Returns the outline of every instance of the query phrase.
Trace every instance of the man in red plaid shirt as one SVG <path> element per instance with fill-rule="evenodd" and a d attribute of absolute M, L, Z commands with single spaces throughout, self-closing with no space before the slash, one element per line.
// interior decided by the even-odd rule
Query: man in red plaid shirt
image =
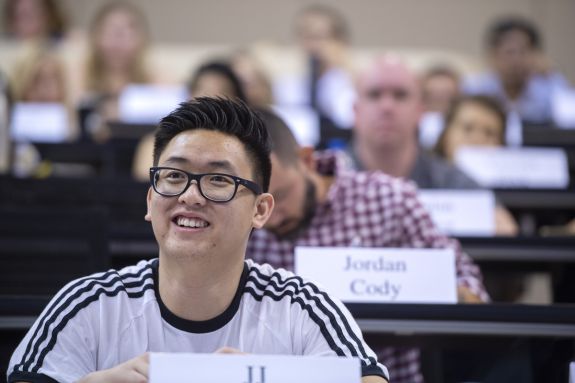
<path fill-rule="evenodd" d="M 295 246 L 355 246 L 378 247 L 433 248 L 453 248 L 455 251 L 459 299 L 466 302 L 486 301 L 488 297 L 482 283 L 480 270 L 461 249 L 458 242 L 447 237 L 438 230 L 416 195 L 416 187 L 411 182 L 389 176 L 381 172 L 356 172 L 351 170 L 346 154 L 334 152 L 315 153 L 309 148 L 300 148 L 290 130 L 281 119 L 270 112 L 261 112 L 273 142 L 270 190 L 275 200 L 274 210 L 264 230 L 255 230 L 249 242 L 246 255 L 259 263 L 269 263 L 275 267 L 293 270 Z M 393 382 L 424 382 L 420 370 L 419 349 L 387 347 L 379 350 L 378 354 L 389 370 Z"/>

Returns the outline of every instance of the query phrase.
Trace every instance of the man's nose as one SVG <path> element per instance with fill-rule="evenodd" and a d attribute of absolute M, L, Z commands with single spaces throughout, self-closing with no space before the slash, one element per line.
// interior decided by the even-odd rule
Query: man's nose
<path fill-rule="evenodd" d="M 186 191 L 178 197 L 178 201 L 190 205 L 198 204 L 202 205 L 206 203 L 206 199 L 200 192 L 198 183 L 196 181 L 192 181 Z"/>

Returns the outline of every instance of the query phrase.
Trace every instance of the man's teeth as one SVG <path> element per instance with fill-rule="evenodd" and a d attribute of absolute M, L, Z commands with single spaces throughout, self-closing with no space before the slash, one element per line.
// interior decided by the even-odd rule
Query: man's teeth
<path fill-rule="evenodd" d="M 209 226 L 208 222 L 199 219 L 193 218 L 178 217 L 177 222 L 178 225 L 180 226 L 196 228 L 203 228 Z"/>

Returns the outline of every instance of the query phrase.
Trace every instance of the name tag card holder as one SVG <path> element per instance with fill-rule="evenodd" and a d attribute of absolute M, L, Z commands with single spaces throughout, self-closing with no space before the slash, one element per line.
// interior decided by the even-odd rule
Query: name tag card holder
<path fill-rule="evenodd" d="M 307 383 L 331 383 L 335 382 L 360 383 L 361 379 L 361 371 L 359 359 L 338 357 L 300 356 L 239 354 L 224 354 L 152 353 L 150 356 L 149 383 L 171 383 L 175 382 L 202 383 Z"/>
<path fill-rule="evenodd" d="M 295 270 L 297 274 L 320 284 L 344 302 L 357 303 L 457 303 L 455 260 L 454 250 L 447 249 L 364 248 L 357 247 L 295 247 Z"/>

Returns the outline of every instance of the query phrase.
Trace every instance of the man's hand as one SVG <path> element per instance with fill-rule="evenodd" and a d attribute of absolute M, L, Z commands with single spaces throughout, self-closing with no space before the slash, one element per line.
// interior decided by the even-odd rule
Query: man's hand
<path fill-rule="evenodd" d="M 148 352 L 110 369 L 91 373 L 80 380 L 78 383 L 96 383 L 100 382 L 113 383 L 148 383 L 148 377 L 149 359 Z"/>
<path fill-rule="evenodd" d="M 215 351 L 214 353 L 219 354 L 239 354 L 246 355 L 246 353 L 234 348 L 230 347 L 224 346 Z"/>

